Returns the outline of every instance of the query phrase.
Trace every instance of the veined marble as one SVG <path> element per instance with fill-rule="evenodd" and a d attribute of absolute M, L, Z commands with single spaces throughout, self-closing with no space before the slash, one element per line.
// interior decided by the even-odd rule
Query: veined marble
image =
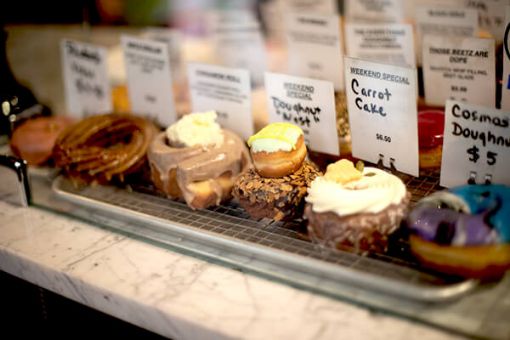
<path fill-rule="evenodd" d="M 0 269 L 91 307 L 162 335 L 178 339 L 215 339 L 232 338 L 265 339 L 450 339 L 456 336 L 423 325 L 381 314 L 374 314 L 363 308 L 214 264 L 133 239 L 92 225 L 34 208 L 17 208 L 0 200 Z"/>

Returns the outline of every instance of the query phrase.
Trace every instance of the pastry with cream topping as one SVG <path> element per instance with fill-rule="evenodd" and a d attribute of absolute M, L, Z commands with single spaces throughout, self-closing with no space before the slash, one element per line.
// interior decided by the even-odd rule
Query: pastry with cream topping
<path fill-rule="evenodd" d="M 184 199 L 189 206 L 194 209 L 205 208 L 216 205 L 231 198 L 231 192 L 234 180 L 242 172 L 251 166 L 249 154 L 244 142 L 240 137 L 228 130 L 222 129 L 216 121 L 217 114 L 213 111 L 201 113 L 192 113 L 185 116 L 157 136 L 151 144 L 148 151 L 148 157 L 151 170 L 151 178 L 157 188 L 171 198 L 177 198 Z"/>
<path fill-rule="evenodd" d="M 312 240 L 331 248 L 353 251 L 361 254 L 386 252 L 388 243 L 388 236 L 398 228 L 402 219 L 406 213 L 410 197 L 403 182 L 397 177 L 380 169 L 367 167 L 361 171 L 355 168 L 352 162 L 343 159 L 328 166 L 325 175 L 314 180 L 308 190 L 308 195 L 306 199 L 305 218 L 309 220 L 308 231 Z"/>
<path fill-rule="evenodd" d="M 254 168 L 239 176 L 234 186 L 233 195 L 253 219 L 268 218 L 276 220 L 288 220 L 302 216 L 304 205 L 304 199 L 309 185 L 320 173 L 314 164 L 306 160 L 307 150 L 304 142 L 303 131 L 297 126 L 287 123 L 274 123 L 267 126 L 249 138 L 248 143 L 254 164 Z"/>

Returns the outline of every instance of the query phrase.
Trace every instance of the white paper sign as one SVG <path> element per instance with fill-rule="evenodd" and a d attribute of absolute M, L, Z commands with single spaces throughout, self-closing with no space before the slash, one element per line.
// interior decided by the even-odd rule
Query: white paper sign
<path fill-rule="evenodd" d="M 68 40 L 61 40 L 61 49 L 64 84 L 67 110 L 69 114 L 77 118 L 82 118 L 84 115 L 108 113 L 112 111 L 113 107 L 110 87 L 107 69 L 107 50 L 104 48 L 84 43 Z"/>
<path fill-rule="evenodd" d="M 220 66 L 199 64 L 188 64 L 188 76 L 191 96 L 192 108 L 192 112 L 200 112 L 214 110 L 218 113 L 218 121 L 221 126 L 233 131 L 237 133 L 245 139 L 248 139 L 254 132 L 251 105 L 251 89 L 249 72 L 246 70 L 229 68 Z"/>
<path fill-rule="evenodd" d="M 181 35 L 179 31 L 175 29 L 171 29 L 155 27 L 151 27 L 146 30 L 144 36 L 146 38 L 168 44 L 168 51 L 172 77 L 174 81 L 179 79 L 183 76 L 182 71 L 181 41 L 182 39 Z"/>
<path fill-rule="evenodd" d="M 495 90 L 496 86 L 495 73 L 495 61 L 494 40 L 490 39 L 468 38 L 433 36 L 425 36 L 423 44 L 423 64 L 425 95 L 426 102 L 430 105 L 443 106 L 448 99 L 453 100 L 468 101 L 473 104 L 495 107 Z"/>
<path fill-rule="evenodd" d="M 486 176 L 490 176 L 492 183 L 506 184 L 510 186 L 510 112 L 505 112 L 491 108 L 473 105 L 457 101 L 447 101 L 445 109 L 445 125 L 440 183 L 441 186 L 449 187 L 466 184 L 472 173 L 476 175 L 475 179 L 476 183 L 485 183 Z"/>
<path fill-rule="evenodd" d="M 333 155 L 339 155 L 339 146 L 336 125 L 336 115 L 333 83 L 327 81 L 311 79 L 273 73 L 266 73 L 265 78 L 265 84 L 270 122 L 287 122 L 295 124 L 303 129 L 306 143 L 312 150 Z"/>
<path fill-rule="evenodd" d="M 344 0 L 344 9 L 346 20 L 350 22 L 373 23 L 377 22 L 394 23 L 399 23 L 403 21 L 404 17 L 404 8 L 403 4 L 404 0 Z"/>
<path fill-rule="evenodd" d="M 127 36 L 122 36 L 121 39 L 123 49 L 126 68 L 128 92 L 131 108 L 134 113 L 148 117 L 157 121 L 160 125 L 164 127 L 168 126 L 176 120 L 175 106 L 173 96 L 172 81 L 168 53 L 167 44 L 159 42 Z"/>
<path fill-rule="evenodd" d="M 506 12 L 506 25 L 504 38 L 503 49 L 503 73 L 502 80 L 501 103 L 501 108 L 505 110 L 510 111 L 510 6 L 508 6 Z"/>
<path fill-rule="evenodd" d="M 343 90 L 344 87 L 342 45 L 340 29 L 340 18 L 337 16 L 329 16 L 313 14 L 299 14 L 291 13 L 286 15 L 286 28 L 287 32 L 289 73 L 294 75 L 311 78 L 332 81 L 336 90 Z"/>
<path fill-rule="evenodd" d="M 488 31 L 499 43 L 503 40 L 505 25 L 505 10 L 506 6 L 510 5 L 510 0 L 465 0 L 468 8 L 478 9 L 480 29 Z"/>
<path fill-rule="evenodd" d="M 419 7 L 446 8 L 444 7 L 455 8 L 464 8 L 465 6 L 466 0 L 404 0 L 404 9 L 405 17 L 411 22 L 415 22 L 416 9 Z"/>
<path fill-rule="evenodd" d="M 285 8 L 285 12 L 290 12 L 314 14 L 333 14 L 338 12 L 336 0 L 285 0 L 284 3 Z"/>
<path fill-rule="evenodd" d="M 267 60 L 264 41 L 261 31 L 259 23 L 251 13 L 247 11 L 217 11 L 210 14 L 210 27 L 216 58 L 218 62 L 225 66 L 246 69 L 250 71 L 252 81 L 257 85 L 263 84 L 264 78 L 264 73 L 267 67 Z"/>
<path fill-rule="evenodd" d="M 390 64 L 413 67 L 416 66 L 412 27 L 408 24 L 346 24 L 346 37 L 347 55 L 354 58 L 369 60 Z"/>
<path fill-rule="evenodd" d="M 428 35 L 467 37 L 475 37 L 478 32 L 478 11 L 474 9 L 458 8 L 451 8 L 439 6 L 421 6 L 416 8 L 416 28 L 417 34 L 416 36 L 417 56 L 419 64 L 421 65 L 421 47 L 423 36 Z"/>
<path fill-rule="evenodd" d="M 417 117 L 417 76 L 416 69 L 383 64 L 345 57 L 346 91 L 352 142 L 352 156 L 374 163 L 378 163 L 382 157 L 383 164 L 387 167 L 391 167 L 391 162 L 398 171 L 418 176 L 419 171 Z"/>

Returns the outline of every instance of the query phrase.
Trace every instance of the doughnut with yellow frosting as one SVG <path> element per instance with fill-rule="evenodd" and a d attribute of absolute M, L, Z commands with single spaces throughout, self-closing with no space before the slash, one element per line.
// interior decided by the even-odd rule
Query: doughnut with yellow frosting
<path fill-rule="evenodd" d="M 249 138 L 248 143 L 255 167 L 240 175 L 234 185 L 232 194 L 238 200 L 240 204 L 254 219 L 267 218 L 277 220 L 288 220 L 301 217 L 304 206 L 304 199 L 309 185 L 320 173 L 315 165 L 305 159 L 307 153 L 302 130 L 298 127 L 288 123 L 274 123 L 265 127 L 255 135 Z"/>

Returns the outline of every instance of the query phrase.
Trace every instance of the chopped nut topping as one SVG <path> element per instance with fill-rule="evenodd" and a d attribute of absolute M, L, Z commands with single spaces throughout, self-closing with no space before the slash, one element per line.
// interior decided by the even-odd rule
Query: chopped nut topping
<path fill-rule="evenodd" d="M 258 202 L 266 204 L 272 204 L 281 208 L 288 206 L 296 206 L 300 204 L 306 194 L 307 188 L 311 183 L 320 173 L 316 166 L 312 162 L 305 161 L 302 167 L 293 174 L 279 178 L 269 178 L 261 177 L 253 168 L 239 176 L 234 187 L 233 192 L 234 197 L 247 199 L 252 203 Z"/>

